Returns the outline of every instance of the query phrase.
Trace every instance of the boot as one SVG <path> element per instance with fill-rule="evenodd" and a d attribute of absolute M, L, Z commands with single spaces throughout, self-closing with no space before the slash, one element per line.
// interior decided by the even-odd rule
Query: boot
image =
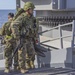
<path fill-rule="evenodd" d="M 26 69 L 30 69 L 31 67 L 29 62 L 26 62 Z"/>
<path fill-rule="evenodd" d="M 35 68 L 34 61 L 31 60 L 30 63 L 30 65 L 32 69 Z"/>
<path fill-rule="evenodd" d="M 28 70 L 22 69 L 20 69 L 20 72 L 24 74 L 24 73 L 28 72 Z"/>
<path fill-rule="evenodd" d="M 10 69 L 9 68 L 5 68 L 4 72 L 7 73 L 11 72 L 10 71 Z"/>
<path fill-rule="evenodd" d="M 14 66 L 14 70 L 17 71 L 21 70 L 20 69 L 20 67 L 18 66 Z"/>

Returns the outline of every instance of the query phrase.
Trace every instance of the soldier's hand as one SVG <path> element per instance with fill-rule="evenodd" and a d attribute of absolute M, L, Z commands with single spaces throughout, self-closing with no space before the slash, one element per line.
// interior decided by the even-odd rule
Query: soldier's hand
<path fill-rule="evenodd" d="M 38 40 L 36 39 L 35 41 L 37 45 L 38 41 Z"/>

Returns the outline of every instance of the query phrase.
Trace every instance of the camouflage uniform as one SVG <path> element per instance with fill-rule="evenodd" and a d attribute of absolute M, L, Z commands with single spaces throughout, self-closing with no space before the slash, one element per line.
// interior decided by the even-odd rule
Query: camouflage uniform
<path fill-rule="evenodd" d="M 25 11 L 21 8 L 19 8 L 16 13 L 13 19 L 13 21 L 14 21 Z M 17 60 L 17 68 L 15 63 L 15 67 L 14 65 L 15 69 L 20 70 L 19 63 L 18 65 L 19 61 L 18 59 L 19 55 L 18 54 L 19 52 L 17 50 L 16 55 L 16 61 L 14 61 L 14 64 Z M 18 44 L 18 40 L 16 38 L 15 41 L 16 39 L 16 44 Z M 9 28 L 12 29 L 12 26 Z"/>
<path fill-rule="evenodd" d="M 11 59 L 12 53 L 16 45 L 15 40 L 14 40 L 12 35 L 11 37 L 10 23 L 11 25 L 12 19 L 13 18 L 9 19 L 9 21 L 4 24 L 2 28 L 1 34 L 5 36 L 4 38 L 5 42 L 5 46 L 6 44 L 4 52 L 5 60 L 5 68 L 10 69 L 10 68 L 12 65 L 12 60 Z M 17 66 L 18 62 L 17 61 L 18 58 L 17 57 L 18 54 L 16 54 L 14 58 L 14 61 L 15 65 L 13 66 Z"/>
<path fill-rule="evenodd" d="M 33 40 L 28 39 L 27 46 L 27 48 L 26 59 L 30 61 L 26 62 L 26 68 L 30 69 L 28 68 L 34 68 L 35 66 L 34 67 L 35 54 L 34 53 L 30 54 L 32 50 L 34 51 L 33 47 L 32 49 L 33 45 L 34 43 L 35 45 L 35 40 L 37 40 L 38 36 L 38 30 L 39 28 L 38 21 L 35 17 L 31 16 L 33 17 L 28 17 L 27 15 L 28 21 L 27 22 L 29 26 L 30 24 L 30 27 L 29 27 L 31 30 L 29 34 L 29 37 L 32 37 Z M 34 9 L 35 7 L 33 3 L 29 2 L 28 2 L 24 5 L 24 9 L 25 11 L 31 8 Z"/>
<path fill-rule="evenodd" d="M 11 25 L 12 33 L 12 34 L 14 37 L 15 40 L 16 38 L 17 42 L 20 40 L 20 29 L 22 25 L 22 17 L 25 15 L 21 14 L 18 18 L 13 21 Z M 26 52 L 25 52 L 24 48 L 20 48 L 22 49 L 18 50 L 18 56 L 19 60 L 18 58 L 19 66 L 20 68 L 24 69 L 25 67 L 25 57 L 24 56 Z M 16 43 L 16 44 L 17 44 L 18 43 Z M 24 46 L 23 45 L 23 47 L 24 47 Z"/>
<path fill-rule="evenodd" d="M 20 68 L 24 69 L 25 68 L 25 64 L 26 62 L 29 63 L 29 64 L 31 67 L 30 62 L 34 62 L 35 56 L 35 51 L 33 43 L 34 44 L 33 38 L 36 37 L 36 33 L 38 33 L 35 31 L 38 31 L 38 27 L 37 29 L 35 24 L 34 23 L 34 22 L 36 19 L 32 16 L 34 15 L 30 16 L 28 14 L 24 13 L 23 13 L 14 21 L 13 22 L 11 25 L 14 38 L 18 40 L 20 39 L 20 35 L 23 33 L 27 33 L 26 34 L 23 40 L 24 40 L 23 43 L 23 48 L 22 46 L 21 51 L 20 49 L 18 55 L 19 53 L 18 57 L 19 55 L 19 64 Z M 30 2 L 28 2 L 26 3 L 24 8 L 27 9 L 26 5 L 30 6 L 28 7 L 33 7 L 34 10 L 34 7 L 32 3 Z M 27 62 L 26 60 L 27 58 Z M 31 5 L 28 5 L 29 4 Z"/>
<path fill-rule="evenodd" d="M 29 35 L 32 39 L 33 40 L 28 39 L 27 44 L 27 48 L 26 59 L 30 61 L 26 62 L 26 68 L 30 69 L 31 68 L 35 68 L 34 63 L 35 58 L 35 54 L 33 52 L 31 55 L 31 53 L 34 48 L 31 47 L 33 47 L 35 43 L 38 38 L 38 29 L 39 27 L 38 22 L 36 18 L 32 17 L 32 21 L 33 19 L 32 23 L 33 22 L 31 26 L 32 26 L 31 29 L 31 31 Z M 34 22 L 35 20 L 35 24 Z"/>
<path fill-rule="evenodd" d="M 30 54 L 32 49 L 33 49 L 32 47 L 33 47 L 33 40 L 30 39 L 27 39 L 26 43 L 27 43 L 27 46 L 26 46 L 27 47 L 26 60 L 29 60 L 29 61 L 26 61 L 26 67 L 28 70 L 29 68 L 34 68 L 34 60 L 35 60 L 35 55 Z M 21 15 L 21 17 L 25 15 L 24 13 L 27 9 L 31 7 L 27 5 L 30 4 L 27 2 L 24 7 L 24 9 L 21 8 L 17 11 L 16 15 L 15 14 L 14 20 L 17 19 Z M 31 31 L 34 32 L 32 35 L 32 36 L 36 40 L 37 39 L 36 36 L 35 37 L 36 33 L 38 33 L 38 25 L 37 24 L 38 24 L 38 21 L 36 20 L 36 18 L 33 17 L 32 20 L 33 20 L 33 22 L 36 22 L 34 23 L 34 29 Z M 32 7 L 34 8 L 34 5 L 31 3 Z M 36 31 L 34 32 L 34 30 Z M 25 10 L 24 9 L 25 9 Z M 22 14 L 22 15 L 21 14 Z M 30 46 L 30 47 L 29 47 Z"/>

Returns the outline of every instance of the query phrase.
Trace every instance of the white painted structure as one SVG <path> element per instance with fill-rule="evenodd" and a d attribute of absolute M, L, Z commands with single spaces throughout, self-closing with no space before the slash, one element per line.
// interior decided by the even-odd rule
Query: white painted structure
<path fill-rule="evenodd" d="M 20 4 L 20 7 L 23 7 L 25 2 L 30 1 L 34 3 L 36 7 L 35 10 L 47 10 L 60 9 L 68 9 L 75 8 L 75 3 L 74 5 L 75 1 L 75 0 L 17 0 L 18 5 L 17 3 L 18 7 Z"/>

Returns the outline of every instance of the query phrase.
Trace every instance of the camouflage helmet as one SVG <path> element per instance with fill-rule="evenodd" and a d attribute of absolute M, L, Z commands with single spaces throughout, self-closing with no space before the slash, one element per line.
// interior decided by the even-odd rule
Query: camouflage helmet
<path fill-rule="evenodd" d="M 24 9 L 25 11 L 29 9 L 34 9 L 35 7 L 33 3 L 31 2 L 26 2 L 24 6 Z"/>

